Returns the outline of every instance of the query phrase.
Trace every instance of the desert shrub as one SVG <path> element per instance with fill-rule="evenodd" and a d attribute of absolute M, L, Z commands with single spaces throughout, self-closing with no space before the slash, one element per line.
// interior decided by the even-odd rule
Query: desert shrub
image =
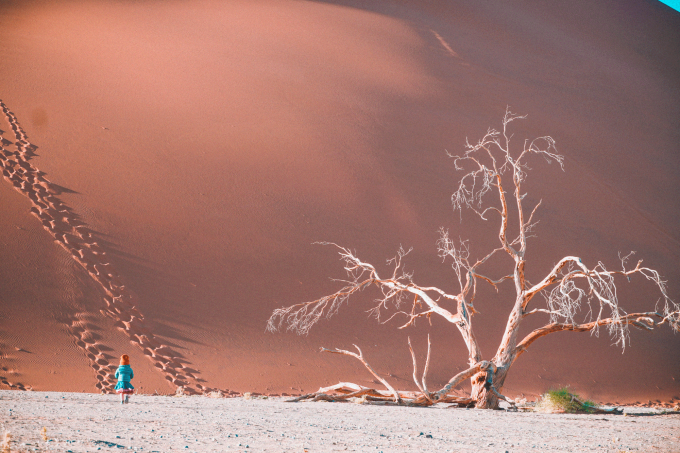
<path fill-rule="evenodd" d="M 593 402 L 588 400 L 584 401 L 577 395 L 570 392 L 567 386 L 559 389 L 551 390 L 542 395 L 536 406 L 536 411 L 553 413 L 558 412 L 574 413 L 581 412 L 589 413 L 593 412 L 598 406 Z"/>

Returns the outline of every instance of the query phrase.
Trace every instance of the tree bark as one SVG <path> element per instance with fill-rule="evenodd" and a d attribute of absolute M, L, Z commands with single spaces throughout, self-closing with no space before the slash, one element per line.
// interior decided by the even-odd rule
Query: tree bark
<path fill-rule="evenodd" d="M 480 409 L 499 409 L 499 399 L 496 393 L 492 390 L 492 386 L 500 393 L 506 377 L 507 371 L 500 367 L 495 374 L 491 374 L 490 371 L 481 371 L 471 378 L 472 389 L 471 394 L 472 401 L 476 401 L 475 408 Z"/>

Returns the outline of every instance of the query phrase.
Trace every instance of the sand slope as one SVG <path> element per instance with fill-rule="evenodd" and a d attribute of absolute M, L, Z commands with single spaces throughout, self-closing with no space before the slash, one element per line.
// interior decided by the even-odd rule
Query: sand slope
<path fill-rule="evenodd" d="M 618 265 L 617 252 L 631 250 L 669 278 L 672 298 L 680 299 L 676 279 L 680 262 L 678 153 L 680 16 L 658 2 L 588 2 L 554 5 L 525 1 L 472 4 L 465 2 L 310 2 L 306 1 L 208 2 L 0 2 L 0 96 L 13 116 L 1 120 L 9 159 L 43 175 L 45 181 L 13 173 L 0 186 L 2 241 L 0 268 L 0 335 L 5 381 L 44 390 L 94 391 L 110 385 L 108 363 L 124 352 L 131 354 L 144 391 L 172 392 L 176 384 L 241 391 L 296 392 L 344 380 L 369 381 L 357 364 L 315 353 L 319 346 L 347 347 L 356 342 L 379 371 L 395 375 L 395 385 L 411 388 L 407 334 L 422 352 L 428 331 L 433 335 L 436 364 L 431 371 L 432 384 L 445 382 L 465 361 L 464 346 L 454 331 L 436 320 L 405 332 L 367 320 L 364 312 L 374 295 L 358 299 L 335 319 L 322 323 L 307 337 L 263 332 L 271 309 L 324 295 L 337 287 L 327 278 L 343 276 L 333 252 L 310 243 L 324 239 L 354 247 L 362 258 L 380 264 L 401 245 L 415 247 L 408 262 L 418 282 L 450 288 L 451 273 L 435 256 L 434 244 L 440 225 L 473 242 L 472 254 L 483 254 L 495 237 L 495 226 L 451 213 L 449 198 L 458 177 L 446 154 L 498 123 L 506 105 L 529 115 L 516 136 L 553 135 L 566 158 L 566 173 L 537 162 L 527 184 L 530 200 L 543 199 L 539 237 L 530 244 L 529 279 L 537 279 L 564 254 L 577 254 L 587 261 Z M 678 337 L 667 332 L 635 333 L 624 356 L 604 338 L 559 334 L 538 343 L 517 364 L 507 383 L 509 392 L 535 392 L 566 383 L 597 399 L 668 399 L 680 393 Z M 492 357 L 512 299 L 485 289 L 478 324 L 484 353 Z M 650 288 L 637 281 L 620 289 L 630 311 L 655 303 Z M 16 118 L 34 148 L 16 142 L 10 118 Z M 79 236 L 77 225 L 85 226 L 89 236 Z"/>

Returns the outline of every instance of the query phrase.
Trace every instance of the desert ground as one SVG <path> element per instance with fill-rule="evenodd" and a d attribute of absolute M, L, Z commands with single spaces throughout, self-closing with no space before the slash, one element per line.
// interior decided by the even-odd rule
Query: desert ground
<path fill-rule="evenodd" d="M 526 181 L 527 203 L 542 200 L 535 237 L 529 241 L 527 278 L 536 282 L 564 255 L 575 255 L 591 266 L 601 261 L 613 269 L 629 251 L 668 280 L 669 298 L 680 301 L 680 152 L 680 14 L 655 0 L 501 1 L 400 1 L 205 0 L 164 2 L 0 0 L 0 85 L 3 177 L 0 183 L 0 388 L 35 391 L 2 398 L 3 407 L 30 403 L 45 391 L 98 393 L 112 389 L 118 356 L 129 353 L 139 394 L 174 394 L 179 385 L 192 392 L 298 394 L 343 381 L 374 386 L 373 378 L 353 359 L 318 353 L 320 347 L 349 349 L 356 343 L 374 368 L 400 389 L 414 391 L 408 336 L 422 364 L 428 336 L 432 338 L 431 388 L 441 386 L 467 365 L 466 349 L 455 327 L 436 318 L 399 331 L 403 317 L 382 325 L 366 315 L 377 294 L 367 290 L 304 336 L 264 331 L 273 309 L 333 293 L 344 273 L 335 253 L 314 241 L 330 241 L 352 248 L 363 259 L 381 266 L 401 246 L 414 248 L 405 263 L 418 283 L 455 290 L 451 268 L 435 254 L 439 227 L 470 243 L 472 257 L 484 256 L 497 240 L 497 224 L 452 211 L 450 198 L 460 176 L 448 155 L 498 125 L 506 107 L 528 116 L 514 131 L 517 140 L 550 134 L 565 157 L 565 169 L 535 161 Z M 557 333 L 537 341 L 514 365 L 503 390 L 507 395 L 533 398 L 552 387 L 567 385 L 577 393 L 600 402 L 659 405 L 677 401 L 680 390 L 680 337 L 663 325 L 651 332 L 632 329 L 625 353 L 606 334 Z M 282 427 L 275 434 L 294 433 L 312 411 L 356 411 L 363 418 L 375 410 L 353 405 L 284 405 L 278 401 L 164 399 L 138 397 L 133 404 L 110 412 L 155 420 L 140 402 L 155 401 L 170 417 L 174 406 L 240 409 L 280 408 Z M 493 357 L 514 298 L 510 284 L 478 288 L 476 330 L 484 358 Z M 618 296 L 628 312 L 653 309 L 659 297 L 650 283 L 635 277 L 620 282 Z M 578 418 L 450 411 L 458 424 L 499 420 L 590 423 L 598 417 Z M 434 439 L 417 438 L 415 424 L 400 431 L 404 444 L 414 448 L 418 442 L 464 442 L 465 435 L 428 424 Z M 666 426 L 678 419 L 651 417 L 592 423 L 610 426 Z M 318 447 L 321 424 L 298 443 L 283 435 L 280 445 Z M 222 430 L 259 438 L 247 415 Z M 106 396 L 69 396 L 63 404 L 91 404 L 108 409 Z M 94 440 L 96 430 L 86 439 L 55 425 L 47 427 L 54 439 Z M 505 275 L 507 261 L 490 263 L 488 274 Z M 409 410 L 391 408 L 376 412 L 386 419 Z M 24 413 L 29 433 L 38 405 Z M 523 334 L 547 321 L 537 316 Z M 219 441 L 236 449 L 237 440 L 221 436 Z M 376 447 L 398 441 L 375 436 Z M 442 408 L 418 414 L 450 414 Z M 600 448 L 611 448 L 609 431 Z"/>
<path fill-rule="evenodd" d="M 128 450 L 144 452 L 184 451 L 189 452 L 224 451 L 288 451 L 311 452 L 351 451 L 370 452 L 418 451 L 457 452 L 558 452 L 667 452 L 680 451 L 680 414 L 666 415 L 655 409 L 626 408 L 623 416 L 525 413 L 485 410 L 449 409 L 446 405 L 430 408 L 382 407 L 348 403 L 288 403 L 281 397 L 263 399 L 150 396 L 135 395 L 129 404 L 121 405 L 115 396 L 77 393 L 0 391 L 0 406 L 5 430 L 13 436 L 12 451 L 102 452 Z"/>

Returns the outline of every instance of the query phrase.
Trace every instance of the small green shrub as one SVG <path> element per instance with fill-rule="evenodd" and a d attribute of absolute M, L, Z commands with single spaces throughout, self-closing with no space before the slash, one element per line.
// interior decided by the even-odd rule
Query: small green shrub
<path fill-rule="evenodd" d="M 568 388 L 564 387 L 559 389 L 549 391 L 543 395 L 536 406 L 536 410 L 543 412 L 558 412 L 575 413 L 579 412 L 592 413 L 597 409 L 597 405 L 593 402 L 588 400 L 584 401 L 577 395 L 569 392 Z"/>

